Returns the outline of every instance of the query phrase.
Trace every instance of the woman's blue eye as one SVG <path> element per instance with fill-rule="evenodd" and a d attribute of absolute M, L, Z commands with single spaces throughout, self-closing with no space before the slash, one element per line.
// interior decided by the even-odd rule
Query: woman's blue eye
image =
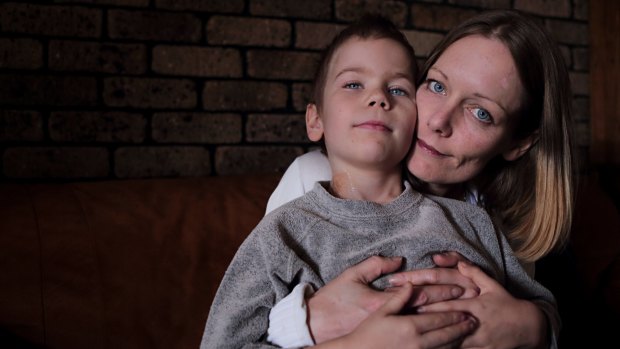
<path fill-rule="evenodd" d="M 472 112 L 476 118 L 483 122 L 490 123 L 492 120 L 491 114 L 486 110 L 482 108 L 471 108 Z"/>
<path fill-rule="evenodd" d="M 352 82 L 351 83 L 347 83 L 343 86 L 346 88 L 351 89 L 357 89 L 361 88 L 361 84 L 356 82 Z"/>
<path fill-rule="evenodd" d="M 406 96 L 408 95 L 406 91 L 400 88 L 390 88 L 389 90 L 390 94 L 397 96 Z"/>
<path fill-rule="evenodd" d="M 445 91 L 445 87 L 439 82 L 434 80 L 430 80 L 428 85 L 430 90 L 433 92 L 438 93 L 444 93 Z"/>

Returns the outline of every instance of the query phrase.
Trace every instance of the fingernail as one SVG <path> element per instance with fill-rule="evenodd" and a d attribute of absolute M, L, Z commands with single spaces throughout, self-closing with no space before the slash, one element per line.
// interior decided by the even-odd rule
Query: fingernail
<path fill-rule="evenodd" d="M 400 278 L 396 276 L 393 276 L 388 279 L 389 286 L 400 286 L 402 282 L 401 282 Z"/>
<path fill-rule="evenodd" d="M 420 293 L 413 304 L 414 308 L 416 306 L 420 306 L 427 303 L 428 299 L 427 295 L 424 293 Z"/>
<path fill-rule="evenodd" d="M 464 290 L 462 288 L 458 287 L 453 287 L 450 291 L 452 297 L 456 298 L 461 296 L 464 292 Z"/>
<path fill-rule="evenodd" d="M 426 311 L 426 307 L 425 306 L 421 306 L 416 309 L 418 313 L 422 313 Z"/>

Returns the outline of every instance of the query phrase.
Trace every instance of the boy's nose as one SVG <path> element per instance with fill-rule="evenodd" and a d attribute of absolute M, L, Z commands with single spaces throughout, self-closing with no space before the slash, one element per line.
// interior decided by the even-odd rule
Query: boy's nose
<path fill-rule="evenodd" d="M 380 107 L 385 109 L 388 105 L 386 101 L 383 100 L 378 103 Z M 371 106 L 371 107 L 376 105 L 377 103 L 378 102 L 374 100 L 369 103 L 369 106 Z"/>

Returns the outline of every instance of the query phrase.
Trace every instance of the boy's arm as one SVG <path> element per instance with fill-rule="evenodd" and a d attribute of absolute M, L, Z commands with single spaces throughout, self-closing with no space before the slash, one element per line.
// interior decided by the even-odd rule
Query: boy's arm
<path fill-rule="evenodd" d="M 228 268 L 214 298 L 207 321 L 200 348 L 253 348 L 272 347 L 266 340 L 269 312 L 276 298 L 276 293 L 278 289 L 285 287 L 277 276 L 279 271 L 273 268 L 283 264 L 276 254 L 268 253 L 273 250 L 273 242 L 268 243 L 266 238 L 259 232 L 260 225 L 252 232 L 240 247 Z"/>

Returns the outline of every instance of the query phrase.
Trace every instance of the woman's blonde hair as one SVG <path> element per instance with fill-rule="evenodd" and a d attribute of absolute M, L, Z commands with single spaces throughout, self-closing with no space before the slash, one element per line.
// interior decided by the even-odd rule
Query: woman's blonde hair
<path fill-rule="evenodd" d="M 575 164 L 572 141 L 571 93 L 568 72 L 559 48 L 546 31 L 532 17 L 515 10 L 496 10 L 482 13 L 464 22 L 450 31 L 434 49 L 422 70 L 420 82 L 425 80 L 429 69 L 451 44 L 466 36 L 478 35 L 499 40 L 510 50 L 525 90 L 522 106 L 517 114 L 519 118 L 513 139 L 517 140 L 533 136 L 534 142 L 526 154 L 514 161 L 506 161 L 500 155 L 491 161 L 481 173 L 472 182 L 482 196 L 484 206 L 490 214 L 496 218 L 518 257 L 521 261 L 533 262 L 555 249 L 562 247 L 568 239 L 572 220 L 575 178 L 574 172 Z"/>

